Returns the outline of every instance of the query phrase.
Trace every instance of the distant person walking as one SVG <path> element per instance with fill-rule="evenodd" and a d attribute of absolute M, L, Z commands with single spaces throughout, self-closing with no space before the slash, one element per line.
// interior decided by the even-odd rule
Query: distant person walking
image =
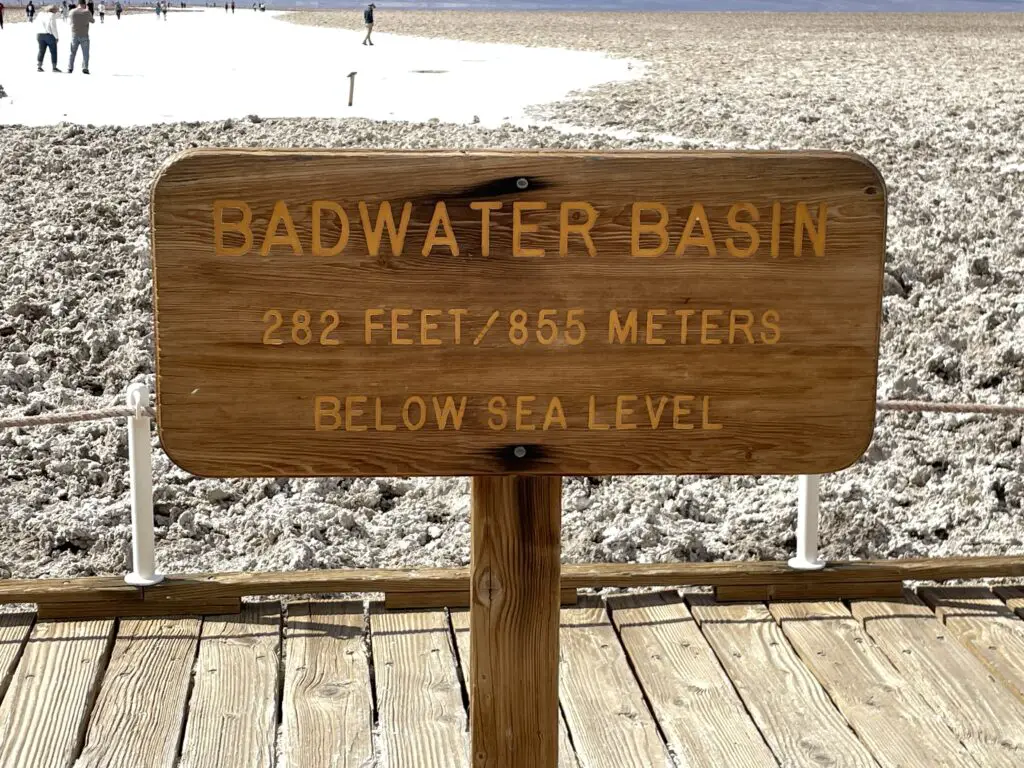
<path fill-rule="evenodd" d="M 98 3 L 97 9 L 101 24 L 104 23 L 105 13 L 105 5 L 102 1 Z"/>
<path fill-rule="evenodd" d="M 51 58 L 52 72 L 58 72 L 62 71 L 57 67 L 57 44 L 58 40 L 57 23 L 57 8 L 54 4 L 44 7 L 42 12 L 39 16 L 39 22 L 36 22 L 38 46 L 37 71 L 42 73 L 44 57 L 48 49 Z"/>
<path fill-rule="evenodd" d="M 87 0 L 79 0 L 78 7 L 70 13 L 70 22 L 72 38 L 68 72 L 72 74 L 77 53 L 80 47 L 83 55 L 83 74 L 89 75 L 90 46 L 89 31 L 90 25 L 94 23 L 94 17 L 87 4 Z"/>
<path fill-rule="evenodd" d="M 370 3 L 364 11 L 363 17 L 367 32 L 362 45 L 374 45 L 371 39 L 374 23 L 374 14 L 375 4 Z"/>
<path fill-rule="evenodd" d="M 36 10 L 34 5 L 30 0 L 25 9 L 28 22 L 31 23 L 34 19 L 35 14 Z"/>
<path fill-rule="evenodd" d="M 61 12 L 61 16 L 62 20 L 66 22 L 68 18 L 69 10 L 68 4 L 66 0 L 62 2 Z"/>
<path fill-rule="evenodd" d="M 123 7 L 120 1 L 115 4 L 115 13 L 117 20 L 120 20 L 121 16 L 123 12 Z"/>
<path fill-rule="evenodd" d="M 234 14 L 235 12 L 236 5 L 234 1 L 235 0 L 232 0 L 231 5 L 231 13 Z"/>
<path fill-rule="evenodd" d="M 2 2 L 0 2 L 0 30 L 4 29 L 3 28 L 3 18 L 4 6 Z"/>

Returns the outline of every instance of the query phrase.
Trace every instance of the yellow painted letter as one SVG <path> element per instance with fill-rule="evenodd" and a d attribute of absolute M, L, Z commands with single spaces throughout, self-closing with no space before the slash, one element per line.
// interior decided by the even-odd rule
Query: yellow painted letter
<path fill-rule="evenodd" d="M 319 200 L 312 203 L 312 255 L 316 257 L 330 257 L 340 254 L 346 246 L 349 238 L 350 228 L 349 220 L 345 211 L 340 204 L 333 201 Z M 340 230 L 337 244 L 324 251 L 321 240 L 321 215 L 324 210 L 331 211 L 337 216 L 340 223 Z"/>
<path fill-rule="evenodd" d="M 446 204 L 442 201 L 437 201 L 422 251 L 422 256 L 428 256 L 435 244 L 448 246 L 453 256 L 459 256 L 459 248 L 447 213 Z M 437 235 L 438 223 L 442 226 L 445 234 L 442 238 Z"/>
<path fill-rule="evenodd" d="M 673 398 L 673 428 L 677 430 L 692 430 L 695 426 L 691 423 L 680 422 L 681 418 L 690 414 L 690 408 L 683 407 L 682 403 L 695 400 L 692 395 L 675 395 Z"/>
<path fill-rule="evenodd" d="M 759 213 L 756 207 L 750 203 L 736 203 L 729 210 L 727 219 L 730 227 L 734 230 L 746 233 L 750 240 L 748 247 L 744 249 L 738 249 L 732 236 L 725 239 L 728 252 L 733 256 L 743 258 L 753 255 L 760 245 L 758 230 L 750 223 L 737 221 L 737 214 L 742 211 L 748 213 L 752 222 L 757 222 L 759 218 Z"/>
<path fill-rule="evenodd" d="M 489 241 L 490 231 L 490 212 L 500 209 L 503 204 L 499 201 L 481 201 L 470 203 L 470 209 L 481 211 L 481 255 L 486 258 L 490 253 L 490 245 Z"/>
<path fill-rule="evenodd" d="M 289 245 L 295 255 L 302 256 L 302 249 L 294 225 L 285 201 L 279 200 L 275 205 L 268 225 L 261 249 L 261 256 L 267 256 L 273 245 Z M 285 229 L 285 234 L 278 234 L 278 229 L 283 222 Z"/>
<path fill-rule="evenodd" d="M 378 210 L 375 224 L 371 228 L 368 209 L 365 202 L 361 201 L 358 204 L 361 222 L 367 244 L 369 254 L 375 257 L 379 256 L 380 246 L 385 226 L 389 232 L 393 256 L 400 256 L 404 246 L 404 241 L 412 210 L 412 205 L 409 201 L 404 204 L 400 223 L 396 230 L 390 201 L 382 201 Z"/>
<path fill-rule="evenodd" d="M 635 202 L 632 207 L 631 232 L 631 255 L 635 257 L 657 257 L 665 253 L 669 246 L 669 236 L 667 230 L 669 218 L 667 210 L 663 204 L 655 202 Z M 644 233 L 653 233 L 658 235 L 660 245 L 650 248 L 641 248 L 639 236 Z M 656 211 L 659 215 L 658 223 L 642 222 L 641 215 L 642 211 Z"/>
<path fill-rule="evenodd" d="M 356 406 L 367 403 L 367 396 L 348 395 L 345 399 L 345 431 L 363 432 L 369 428 L 365 425 L 356 425 L 352 422 L 355 417 L 363 415 L 364 411 Z"/>
<path fill-rule="evenodd" d="M 508 423 L 507 409 L 507 403 L 504 397 L 500 396 L 492 396 L 488 402 L 488 410 L 492 415 L 488 422 L 488 427 L 494 431 L 500 431 L 506 428 Z M 498 416 L 499 420 L 494 419 Z"/>
<path fill-rule="evenodd" d="M 794 231 L 794 252 L 797 257 L 802 256 L 804 231 L 806 231 L 811 242 L 815 256 L 823 258 L 825 250 L 827 208 L 824 203 L 819 203 L 818 210 L 818 223 L 816 228 L 811 217 L 807 204 L 803 202 L 797 202 L 796 209 Z"/>
<path fill-rule="evenodd" d="M 562 202 L 560 210 L 560 238 L 559 255 L 564 256 L 568 255 L 568 238 L 570 233 L 577 233 L 584 239 L 588 254 L 592 257 L 596 256 L 597 251 L 590 234 L 590 230 L 596 222 L 598 216 L 597 212 L 590 203 L 582 201 Z M 585 212 L 587 218 L 584 223 L 570 223 L 570 213 L 573 211 Z"/>
<path fill-rule="evenodd" d="M 454 398 L 450 396 L 446 396 L 443 406 L 436 396 L 432 398 L 435 415 L 440 430 L 444 430 L 450 417 L 456 431 L 460 430 L 467 402 L 467 398 L 463 396 L 459 405 L 456 407 Z"/>
<path fill-rule="evenodd" d="M 638 327 L 637 320 L 637 309 L 631 309 L 627 315 L 625 325 L 620 322 L 619 314 L 617 310 L 611 310 L 609 316 L 609 323 L 608 340 L 610 344 L 616 341 L 621 344 L 626 343 L 627 335 L 630 343 L 636 344 Z"/>
<path fill-rule="evenodd" d="M 562 429 L 566 429 L 567 425 L 564 411 L 559 396 L 553 396 L 548 406 L 542 428 L 542 430 L 548 430 L 552 423 L 558 423 Z"/>
<path fill-rule="evenodd" d="M 328 431 L 338 429 L 341 425 L 342 421 L 340 415 L 340 401 L 338 398 L 329 396 L 316 396 L 314 403 L 314 413 L 315 431 Z M 326 416 L 333 420 L 333 424 L 325 424 Z"/>
<path fill-rule="evenodd" d="M 616 409 L 615 426 L 617 430 L 628 430 L 637 428 L 637 424 L 625 421 L 626 417 L 632 415 L 634 411 L 631 407 L 627 407 L 625 403 L 635 401 L 639 398 L 635 395 L 618 395 L 616 399 Z"/>
<path fill-rule="evenodd" d="M 543 248 L 524 248 L 521 244 L 521 237 L 523 233 L 529 233 L 538 232 L 539 224 L 525 224 L 522 220 L 522 212 L 525 211 L 546 209 L 548 203 L 539 201 L 515 201 L 513 205 L 513 238 L 512 253 L 514 257 L 543 257 L 545 252 Z"/>
<path fill-rule="evenodd" d="M 213 205 L 214 240 L 215 256 L 241 256 L 248 252 L 253 246 L 253 234 L 251 230 L 252 212 L 250 206 L 243 201 L 215 200 Z M 243 244 L 239 246 L 225 246 L 224 241 L 225 232 L 237 232 L 243 236 Z M 243 214 L 240 222 L 224 222 L 224 211 L 229 208 L 237 210 Z"/>
<path fill-rule="evenodd" d="M 699 202 L 695 202 L 691 210 L 675 253 L 678 257 L 683 255 L 688 245 L 702 246 L 708 251 L 708 255 L 713 256 L 717 254 L 716 247 L 710 231 L 710 225 L 703 205 Z M 701 235 L 695 237 L 692 230 L 700 223 Z"/>
<path fill-rule="evenodd" d="M 364 340 L 367 345 L 372 344 L 372 330 L 383 330 L 384 326 L 383 323 L 374 322 L 374 317 L 384 315 L 384 309 L 366 309 L 364 315 Z"/>

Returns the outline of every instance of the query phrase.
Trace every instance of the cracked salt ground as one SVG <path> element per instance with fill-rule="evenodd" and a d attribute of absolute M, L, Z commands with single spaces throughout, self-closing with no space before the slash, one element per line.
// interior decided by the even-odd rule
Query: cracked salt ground
<path fill-rule="evenodd" d="M 823 148 L 859 152 L 879 166 L 889 186 L 889 245 L 879 381 L 879 397 L 1020 403 L 1024 394 L 1024 174 L 1001 172 L 1024 155 L 1024 94 L 1016 78 L 1024 63 L 1024 22 L 1014 17 L 729 15 L 664 16 L 657 26 L 638 16 L 629 40 L 603 16 L 566 16 L 556 28 L 546 16 L 475 14 L 433 17 L 437 36 L 494 39 L 636 52 L 648 61 L 651 72 L 638 82 L 602 87 L 543 110 L 580 131 L 447 124 L 314 120 L 238 120 L 131 127 L 0 127 L 0 412 L 27 413 L 119 403 L 129 381 L 152 381 L 152 317 L 148 262 L 148 190 L 165 159 L 192 146 L 649 148 L 667 145 L 593 133 L 616 125 L 646 135 L 700 136 L 701 147 Z M 167 571 L 466 564 L 469 556 L 468 489 L 465 479 L 204 480 L 180 471 L 155 450 L 158 562 Z M 1022 420 L 974 415 L 881 413 L 874 442 L 858 465 L 822 480 L 822 550 L 827 558 L 1007 554 L 1024 552 Z M 564 560 L 577 562 L 784 558 L 792 554 L 797 489 L 792 477 L 568 477 L 564 483 Z M 0 432 L 0 575 L 45 576 L 124 572 L 130 555 L 125 426 L 111 422 Z"/>

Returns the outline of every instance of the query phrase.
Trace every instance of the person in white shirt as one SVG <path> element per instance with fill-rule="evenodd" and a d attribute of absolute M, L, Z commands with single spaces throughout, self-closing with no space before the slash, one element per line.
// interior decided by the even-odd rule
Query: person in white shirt
<path fill-rule="evenodd" d="M 39 47 L 37 61 L 37 71 L 42 72 L 45 53 L 49 50 L 53 73 L 62 71 L 57 67 L 57 44 L 58 40 L 57 17 L 57 7 L 53 4 L 44 8 L 36 23 L 37 29 L 37 39 Z"/>
<path fill-rule="evenodd" d="M 97 11 L 102 25 L 104 21 L 105 13 L 105 5 L 103 2 L 99 2 L 96 6 Z"/>

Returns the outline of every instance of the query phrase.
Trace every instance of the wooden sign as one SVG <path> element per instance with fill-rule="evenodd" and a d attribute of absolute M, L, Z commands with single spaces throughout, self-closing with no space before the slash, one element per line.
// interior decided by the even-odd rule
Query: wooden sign
<path fill-rule="evenodd" d="M 163 170 L 153 190 L 152 213 L 159 429 L 163 447 L 179 466 L 203 476 L 738 473 L 816 473 L 842 469 L 864 453 L 873 431 L 886 215 L 885 186 L 875 168 L 857 156 L 828 153 L 630 153 L 392 152 L 201 150 L 180 155 Z"/>

